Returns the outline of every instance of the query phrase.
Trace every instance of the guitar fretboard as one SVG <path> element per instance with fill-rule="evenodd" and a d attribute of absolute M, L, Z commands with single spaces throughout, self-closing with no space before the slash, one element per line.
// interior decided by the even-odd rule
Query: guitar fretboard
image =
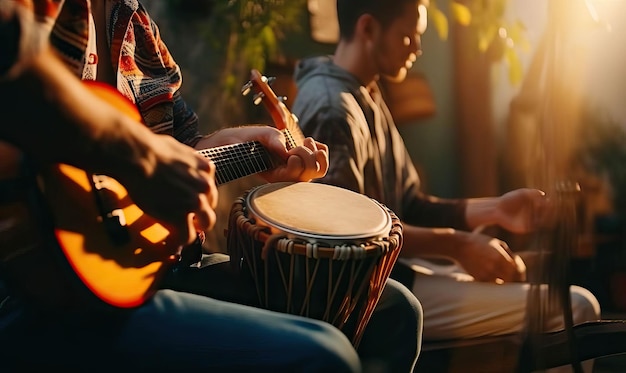
<path fill-rule="evenodd" d="M 268 151 L 258 141 L 252 141 L 241 143 L 206 149 L 198 151 L 198 153 L 212 160 L 216 166 L 216 183 L 219 185 L 250 175 L 268 170 L 274 167 Z"/>

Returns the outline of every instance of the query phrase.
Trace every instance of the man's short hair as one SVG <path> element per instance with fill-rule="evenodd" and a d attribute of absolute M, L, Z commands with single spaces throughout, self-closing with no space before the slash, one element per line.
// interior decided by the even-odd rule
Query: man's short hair
<path fill-rule="evenodd" d="M 406 4 L 415 4 L 417 9 L 417 5 L 424 2 L 423 0 L 337 0 L 337 11 L 340 34 L 340 38 L 349 40 L 353 37 L 357 21 L 362 14 L 370 14 L 380 22 L 383 27 L 387 27 L 393 20 L 401 16 L 405 10 Z"/>

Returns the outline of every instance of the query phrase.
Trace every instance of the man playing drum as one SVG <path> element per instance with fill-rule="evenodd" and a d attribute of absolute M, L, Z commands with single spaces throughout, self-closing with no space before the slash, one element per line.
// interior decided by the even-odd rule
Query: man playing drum
<path fill-rule="evenodd" d="M 519 332 L 524 325 L 528 284 L 521 282 L 525 275 L 524 263 L 509 250 L 505 242 L 473 230 L 482 226 L 496 225 L 515 233 L 526 233 L 536 228 L 532 218 L 538 216 L 544 203 L 544 192 L 532 189 L 519 189 L 494 198 L 455 200 L 438 198 L 421 193 L 419 177 L 378 86 L 378 78 L 383 75 L 401 82 L 421 52 L 421 36 L 426 29 L 427 3 L 420 0 L 337 0 L 340 39 L 333 55 L 304 59 L 297 65 L 295 76 L 298 94 L 291 108 L 305 134 L 329 145 L 330 164 L 328 173 L 320 182 L 336 185 L 368 195 L 389 207 L 399 216 L 404 225 L 404 243 L 401 254 L 408 264 L 424 270 L 412 273 L 408 284 L 424 307 L 424 340 L 460 339 Z M 574 286 L 571 291 L 574 323 L 598 319 L 600 310 L 596 298 L 586 289 Z M 429 257 L 446 257 L 460 264 L 460 270 L 452 273 L 437 273 L 435 264 L 423 259 Z M 562 317 L 557 313 L 547 321 L 547 329 L 562 328 Z"/>

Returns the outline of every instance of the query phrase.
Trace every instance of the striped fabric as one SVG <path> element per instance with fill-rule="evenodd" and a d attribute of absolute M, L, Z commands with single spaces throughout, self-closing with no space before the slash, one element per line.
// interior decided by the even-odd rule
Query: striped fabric
<path fill-rule="evenodd" d="M 201 137 L 198 131 L 198 117 L 185 103 L 179 93 L 182 81 L 181 71 L 160 36 L 158 28 L 142 5 L 136 0 L 107 0 L 107 38 L 110 48 L 113 71 L 117 71 L 117 89 L 137 105 L 146 125 L 150 127 L 153 132 L 172 135 L 180 141 L 193 147 Z M 36 19 L 40 24 L 53 24 L 50 36 L 50 43 L 57 49 L 68 66 L 79 78 L 91 80 L 95 78 L 93 66 L 97 60 L 95 53 L 95 36 L 90 31 L 90 0 L 0 0 L 3 3 L 18 3 L 33 11 Z"/>

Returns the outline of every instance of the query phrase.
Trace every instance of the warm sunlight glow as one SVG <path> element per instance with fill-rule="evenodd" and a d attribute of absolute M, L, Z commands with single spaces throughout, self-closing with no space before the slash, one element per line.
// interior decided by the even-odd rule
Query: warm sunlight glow
<path fill-rule="evenodd" d="M 599 22 L 600 20 L 597 12 L 595 7 L 590 0 L 585 0 L 585 1 L 587 8 L 588 11 L 591 17 L 595 22 Z"/>
<path fill-rule="evenodd" d="M 165 241 L 170 232 L 160 224 L 156 223 L 141 231 L 140 234 L 151 243 L 157 243 Z"/>
<path fill-rule="evenodd" d="M 582 6 L 578 7 L 572 7 L 579 16 L 579 19 L 585 24 L 589 24 L 593 27 L 599 27 L 606 31 L 610 31 L 612 28 L 611 24 L 607 17 L 614 12 L 618 13 L 623 10 L 623 1 L 611 0 L 579 0 L 582 1 Z"/>
<path fill-rule="evenodd" d="M 510 178 L 526 185 L 553 185 L 555 180 L 569 177 L 571 157 L 576 154 L 583 129 L 588 130 L 592 123 L 580 113 L 592 112 L 597 121 L 604 115 L 626 126 L 626 107 L 622 102 L 626 92 L 626 70 L 622 67 L 626 57 L 626 25 L 623 21 L 623 16 L 626 12 L 626 1 L 610 0 L 551 0 L 542 6 L 529 7 L 526 0 L 514 0 L 510 15 L 519 18 L 528 31 L 531 49 L 522 62 L 524 67 L 523 83 L 520 88 L 513 88 L 509 97 L 501 94 L 505 89 L 494 95 L 496 105 L 502 105 L 502 117 L 506 126 L 507 145 L 510 150 L 508 165 L 512 170 Z M 510 106 L 510 99 L 525 106 Z M 498 30 L 498 37 L 502 38 L 506 35 L 503 30 Z"/>

